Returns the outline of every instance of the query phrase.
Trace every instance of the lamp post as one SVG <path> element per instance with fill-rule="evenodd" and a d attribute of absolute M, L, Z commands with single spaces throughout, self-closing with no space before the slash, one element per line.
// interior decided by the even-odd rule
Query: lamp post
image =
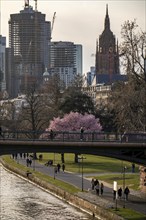
<path fill-rule="evenodd" d="M 125 175 L 127 167 L 125 165 L 123 168 L 123 195 L 124 201 L 123 208 L 125 208 L 125 192 L 124 194 L 125 186 Z"/>

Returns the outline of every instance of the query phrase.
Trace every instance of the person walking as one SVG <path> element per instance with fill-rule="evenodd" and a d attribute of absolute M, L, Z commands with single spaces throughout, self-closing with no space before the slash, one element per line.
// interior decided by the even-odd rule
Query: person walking
<path fill-rule="evenodd" d="M 121 199 L 122 195 L 122 190 L 121 186 L 118 190 L 118 198 Z"/>
<path fill-rule="evenodd" d="M 26 164 L 28 168 L 29 165 L 29 158 L 26 158 Z"/>
<path fill-rule="evenodd" d="M 93 178 L 92 177 L 91 184 L 91 189 L 94 190 L 95 184 L 95 182 Z"/>
<path fill-rule="evenodd" d="M 60 172 L 61 165 L 58 163 L 57 166 L 57 171 Z"/>
<path fill-rule="evenodd" d="M 128 196 L 130 192 L 129 188 L 127 186 L 124 191 L 125 197 L 126 195 L 126 200 L 128 200 Z"/>
<path fill-rule="evenodd" d="M 82 126 L 80 129 L 80 138 L 81 142 L 83 140 L 83 136 L 84 130 Z"/>
<path fill-rule="evenodd" d="M 50 140 L 53 140 L 54 136 L 53 130 L 51 128 L 50 133 Z"/>
<path fill-rule="evenodd" d="M 101 181 L 100 187 L 100 191 L 101 195 L 103 195 L 104 185 Z"/>
<path fill-rule="evenodd" d="M 97 195 L 99 195 L 99 182 L 97 178 L 94 183 L 94 188 L 95 190 Z"/>
<path fill-rule="evenodd" d="M 96 193 L 99 197 L 99 181 L 95 186 Z"/>
<path fill-rule="evenodd" d="M 65 169 L 65 164 L 62 164 L 62 170 L 64 173 Z"/>

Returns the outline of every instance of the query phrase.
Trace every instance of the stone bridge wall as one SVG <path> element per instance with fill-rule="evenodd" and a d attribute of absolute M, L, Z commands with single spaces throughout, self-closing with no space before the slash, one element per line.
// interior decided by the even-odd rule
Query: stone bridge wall
<path fill-rule="evenodd" d="M 146 167 L 140 166 L 139 171 L 140 169 L 140 190 L 145 193 L 146 193 Z"/>

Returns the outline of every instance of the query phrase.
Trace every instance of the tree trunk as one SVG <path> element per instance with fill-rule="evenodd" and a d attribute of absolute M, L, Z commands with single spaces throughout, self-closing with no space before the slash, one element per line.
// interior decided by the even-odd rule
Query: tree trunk
<path fill-rule="evenodd" d="M 62 163 L 65 163 L 64 154 L 63 152 L 61 155 L 61 159 Z"/>
<path fill-rule="evenodd" d="M 75 153 L 74 162 L 77 163 L 78 163 L 78 155 L 79 154 Z"/>

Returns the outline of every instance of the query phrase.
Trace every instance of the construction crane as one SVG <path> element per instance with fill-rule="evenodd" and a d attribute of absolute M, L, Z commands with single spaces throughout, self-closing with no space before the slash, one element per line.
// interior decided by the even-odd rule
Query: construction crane
<path fill-rule="evenodd" d="M 52 40 L 52 36 L 54 24 L 56 16 L 56 12 L 54 12 L 52 21 L 51 30 L 51 38 Z"/>

